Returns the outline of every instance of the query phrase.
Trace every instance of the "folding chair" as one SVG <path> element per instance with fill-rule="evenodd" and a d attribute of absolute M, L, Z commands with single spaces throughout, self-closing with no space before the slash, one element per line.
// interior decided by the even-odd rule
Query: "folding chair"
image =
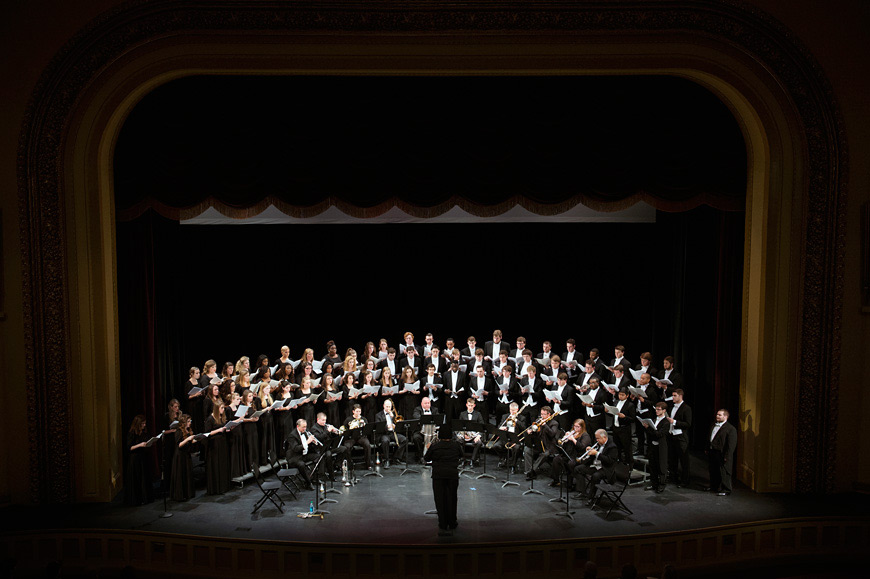
<path fill-rule="evenodd" d="M 264 495 L 255 504 L 252 514 L 256 513 L 265 503 L 268 499 L 283 514 L 281 507 L 284 503 L 277 494 L 282 485 L 277 481 L 266 481 L 261 483 L 259 469 L 257 465 L 251 465 L 251 471 L 256 484 Z M 276 503 L 276 497 L 278 500 Z"/>
<path fill-rule="evenodd" d="M 290 493 L 294 500 L 298 499 L 297 491 L 301 491 L 301 488 L 296 479 L 299 475 L 299 471 L 298 468 L 282 468 L 277 460 L 273 461 L 270 453 L 268 459 L 273 469 L 280 484 L 284 488 Z"/>
<path fill-rule="evenodd" d="M 605 516 L 606 519 L 616 507 L 626 511 L 629 515 L 633 514 L 620 498 L 628 486 L 631 474 L 628 465 L 621 462 L 616 462 L 614 466 L 614 483 L 608 483 L 604 481 L 599 482 L 596 487 L 598 494 L 593 503 L 592 508 L 594 508 L 602 497 L 606 497 L 611 503 L 610 507 Z"/>

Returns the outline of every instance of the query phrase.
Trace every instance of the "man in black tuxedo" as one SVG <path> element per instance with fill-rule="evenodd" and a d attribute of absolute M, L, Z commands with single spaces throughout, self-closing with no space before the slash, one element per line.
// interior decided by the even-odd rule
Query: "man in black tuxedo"
<path fill-rule="evenodd" d="M 288 438 L 288 449 L 286 455 L 288 468 L 297 468 L 300 474 L 303 478 L 309 491 L 311 481 L 308 465 L 315 463 L 320 455 L 320 451 L 323 447 L 313 434 L 307 432 L 307 421 L 304 419 L 298 419 L 296 423 L 296 428 L 292 430 Z"/>
<path fill-rule="evenodd" d="M 661 400 L 655 404 L 656 417 L 653 421 L 653 427 L 644 422 L 644 428 L 649 433 L 650 449 L 650 482 L 643 490 L 654 490 L 658 493 L 664 492 L 667 478 L 668 448 L 667 435 L 671 424 L 667 419 L 667 404 Z"/>
<path fill-rule="evenodd" d="M 595 369 L 595 373 L 599 375 L 602 379 L 609 378 L 609 372 L 606 367 L 603 361 L 600 357 L 600 353 L 598 348 L 592 348 L 590 351 L 589 357 L 592 361 Z"/>
<path fill-rule="evenodd" d="M 461 355 L 465 358 L 473 358 L 477 349 L 476 342 L 476 338 L 473 336 L 469 336 L 467 340 L 467 347 L 461 350 Z"/>
<path fill-rule="evenodd" d="M 510 351 L 509 356 L 510 357 L 515 359 L 516 364 L 519 364 L 520 361 L 526 348 L 526 341 L 524 337 L 520 336 L 516 339 L 516 348 Z"/>
<path fill-rule="evenodd" d="M 474 466 L 478 466 L 478 458 L 483 441 L 483 433 L 476 431 L 459 431 L 456 433 L 459 441 L 464 444 L 468 443 L 473 444 L 473 448 L 471 460 Z M 468 421 L 483 424 L 485 423 L 481 412 L 475 409 L 476 404 L 474 398 L 467 398 L 466 403 L 466 410 L 460 413 L 458 420 Z"/>
<path fill-rule="evenodd" d="M 333 438 L 339 434 L 339 430 L 332 425 L 327 423 L 327 417 L 325 413 L 321 412 L 316 415 L 316 423 L 312 425 L 310 431 L 323 446 L 318 448 L 324 449 L 325 455 L 321 461 L 319 473 L 323 476 L 325 473 L 329 480 L 334 480 L 334 458 L 340 461 L 347 450 L 344 445 L 339 446 L 333 450 L 330 449 Z"/>
<path fill-rule="evenodd" d="M 540 410 L 540 422 L 529 427 L 533 431 L 524 438 L 525 444 L 523 451 L 525 473 L 528 481 L 536 478 L 538 470 L 544 461 L 555 456 L 558 451 L 556 444 L 560 437 L 560 428 L 558 422 L 554 419 L 547 420 L 554 414 L 550 406 L 543 406 Z"/>
<path fill-rule="evenodd" d="M 458 361 L 455 360 L 451 362 L 450 369 L 442 376 L 443 394 L 445 398 L 443 408 L 443 412 L 447 415 L 448 420 L 456 418 L 456 417 L 462 409 L 463 402 L 467 396 L 465 388 L 467 378 L 466 373 L 460 370 Z"/>
<path fill-rule="evenodd" d="M 526 416 L 527 420 L 530 424 L 538 418 L 541 408 L 546 402 L 544 391 L 544 382 L 537 374 L 537 366 L 529 366 L 527 369 L 527 375 L 518 381 L 521 391 L 521 398 L 520 402 L 527 405 L 523 412 Z"/>
<path fill-rule="evenodd" d="M 371 470 L 374 467 L 371 459 L 371 444 L 367 436 L 361 433 L 361 427 L 365 425 L 366 421 L 362 416 L 362 408 L 360 404 L 353 404 L 352 409 L 352 414 L 346 418 L 343 424 L 344 430 L 351 430 L 345 434 L 345 438 L 342 444 L 346 450 L 345 451 L 349 457 L 354 445 L 358 445 L 363 448 L 367 469 Z"/>
<path fill-rule="evenodd" d="M 580 417 L 584 419 L 586 423 L 588 431 L 593 432 L 606 427 L 606 420 L 604 404 L 612 404 L 612 398 L 609 392 L 600 383 L 598 379 L 593 379 L 589 381 L 590 389 L 585 393 L 594 399 L 591 403 L 581 401 L 582 406 L 585 407 L 585 416 L 582 412 Z"/>
<path fill-rule="evenodd" d="M 390 376 L 399 376 L 401 368 L 399 362 L 396 358 L 396 351 L 394 348 L 390 347 L 386 358 L 382 359 L 378 364 L 378 369 L 382 369 L 385 367 L 390 367 Z"/>
<path fill-rule="evenodd" d="M 625 348 L 621 345 L 617 345 L 614 350 L 614 358 L 611 362 L 607 369 L 612 373 L 614 368 L 618 365 L 622 365 L 623 371 L 627 368 L 631 368 L 631 364 L 625 357 Z M 611 374 L 611 380 L 613 377 Z"/>
<path fill-rule="evenodd" d="M 556 354 L 552 349 L 552 343 L 549 341 L 543 341 L 542 352 L 538 353 L 535 357 L 537 359 L 542 359 L 546 360 L 550 358 Z"/>
<path fill-rule="evenodd" d="M 415 376 L 420 376 L 422 372 L 422 365 L 421 358 L 417 355 L 415 347 L 410 346 L 405 349 L 405 357 L 399 362 L 400 370 L 399 368 L 400 373 L 405 367 L 409 366 L 413 369 Z"/>
<path fill-rule="evenodd" d="M 710 480 L 710 485 L 706 490 L 715 492 L 720 496 L 730 495 L 732 491 L 733 460 L 737 442 L 737 429 L 728 422 L 729 412 L 725 409 L 720 409 L 716 415 L 716 421 L 711 427 L 706 450 Z"/>
<path fill-rule="evenodd" d="M 509 407 L 512 402 L 520 402 L 521 398 L 519 385 L 513 374 L 513 368 L 509 363 L 501 368 L 501 374 L 495 382 L 497 389 L 495 393 L 495 416 L 499 417 L 509 413 Z"/>
<path fill-rule="evenodd" d="M 518 413 L 520 406 L 515 402 L 510 404 L 508 413 L 500 417 L 499 424 L 500 430 L 514 434 L 519 435 L 527 426 L 526 418 Z M 508 464 L 507 456 L 509 451 L 505 447 L 509 441 L 507 436 L 500 436 L 493 447 L 500 459 L 499 466 L 508 466 L 510 469 L 515 467 L 516 458 L 518 455 L 518 447 L 512 447 L 510 464 Z"/>
<path fill-rule="evenodd" d="M 659 401 L 656 389 L 650 382 L 651 377 L 647 374 L 642 374 L 635 388 L 644 392 L 645 396 L 640 396 L 633 393 L 631 399 L 635 406 L 636 416 L 642 418 L 654 419 L 655 415 L 654 405 Z M 649 447 L 649 434 L 638 422 L 635 427 L 638 441 L 637 446 L 637 453 L 642 456 L 646 454 L 646 451 Z"/>
<path fill-rule="evenodd" d="M 488 399 L 495 396 L 495 384 L 490 374 L 488 374 L 483 366 L 478 366 L 476 370 L 476 374 L 468 379 L 466 390 L 468 396 L 475 398 L 478 409 L 483 418 L 484 422 L 488 422 L 489 413 L 488 408 Z M 477 392 L 483 387 L 483 392 L 478 396 Z"/>
<path fill-rule="evenodd" d="M 440 410 L 444 401 L 442 378 L 436 372 L 434 364 L 430 363 L 426 367 L 426 374 L 420 377 L 420 392 L 424 395 L 428 397 L 433 407 Z"/>
<path fill-rule="evenodd" d="M 648 373 L 652 378 L 658 374 L 659 370 L 652 365 L 652 356 L 650 352 L 644 352 L 640 358 L 640 363 L 635 368 L 635 372 Z M 627 376 L 631 381 L 633 385 L 637 383 L 630 371 Z"/>
<path fill-rule="evenodd" d="M 416 408 L 413 413 L 413 420 L 419 420 L 424 416 L 440 416 L 439 410 L 432 405 L 429 397 L 423 397 L 421 401 L 421 406 Z M 421 426 L 420 430 L 416 430 L 412 436 L 412 441 L 416 449 L 418 461 L 422 462 L 422 458 L 424 453 L 424 434 Z"/>
<path fill-rule="evenodd" d="M 440 355 L 440 348 L 436 345 L 432 345 L 429 355 L 423 360 L 423 368 L 427 367 L 431 363 L 435 368 L 435 372 L 440 375 L 446 372 L 449 367 L 449 361 L 444 358 Z"/>
<path fill-rule="evenodd" d="M 390 442 L 397 442 L 396 460 L 401 462 L 407 447 L 407 439 L 403 434 L 399 434 L 397 430 L 396 419 L 396 414 L 393 410 L 391 399 L 386 399 L 383 404 L 383 410 L 377 413 L 375 420 L 376 423 L 382 422 L 386 424 L 386 431 L 379 437 L 379 445 L 384 461 L 384 469 L 390 469 Z"/>
<path fill-rule="evenodd" d="M 670 409 L 668 419 L 670 423 L 668 436 L 669 462 L 669 472 L 679 488 L 689 485 L 689 433 L 692 423 L 692 412 L 690 407 L 683 399 L 683 389 L 678 389 L 673 392 L 673 405 Z"/>
<path fill-rule="evenodd" d="M 628 378 L 624 373 L 624 368 L 621 364 L 617 364 L 619 365 L 614 366 L 612 373 L 612 384 L 614 385 L 617 392 L 622 388 L 627 388 L 630 386 L 634 385 Z"/>
<path fill-rule="evenodd" d="M 573 382 L 575 377 L 579 375 L 583 366 L 584 359 L 581 354 L 576 348 L 576 342 L 572 337 L 566 341 L 566 350 L 561 357 L 562 362 L 565 367 L 569 377 L 569 381 Z"/>
<path fill-rule="evenodd" d="M 588 453 L 584 462 L 575 468 L 574 473 L 577 488 L 581 496 L 587 499 L 587 506 L 591 506 L 596 492 L 596 486 L 602 479 L 609 483 L 613 483 L 615 479 L 615 466 L 618 461 L 619 452 L 615 443 L 609 437 L 605 429 L 599 429 L 594 432 L 598 448 L 591 446 L 587 449 L 577 449 L 578 453 L 582 451 Z M 596 468 L 596 463 L 600 463 L 600 468 Z"/>
<path fill-rule="evenodd" d="M 493 333 L 493 340 L 485 342 L 484 353 L 485 357 L 489 357 L 493 362 L 498 360 L 499 354 L 503 349 L 506 353 L 509 349 L 508 344 L 504 343 L 502 339 L 502 332 L 496 329 Z"/>
<path fill-rule="evenodd" d="M 623 388 L 618 391 L 617 398 L 612 405 L 617 407 L 619 414 L 613 417 L 613 423 L 612 428 L 614 441 L 619 451 L 619 459 L 631 468 L 633 464 L 632 437 L 632 425 L 637 421 L 635 420 L 636 414 L 634 405 L 629 399 L 629 392 L 627 388 Z"/>
<path fill-rule="evenodd" d="M 683 388 L 683 382 L 682 375 L 674 369 L 674 358 L 671 356 L 666 356 L 663 361 L 663 369 L 657 373 L 658 375 L 653 374 L 656 381 L 668 379 L 671 383 L 670 385 L 664 384 L 656 384 L 660 387 L 666 387 L 667 396 L 661 396 L 662 399 L 669 397 L 676 388 Z"/>

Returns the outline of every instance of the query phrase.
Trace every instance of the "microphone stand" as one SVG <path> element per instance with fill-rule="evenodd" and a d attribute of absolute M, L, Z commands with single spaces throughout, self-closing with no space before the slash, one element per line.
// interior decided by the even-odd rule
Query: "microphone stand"
<path fill-rule="evenodd" d="M 165 478 L 166 464 L 165 433 L 160 439 L 162 444 L 161 449 L 163 453 L 161 464 L 162 464 L 161 475 L 161 484 L 163 497 L 164 511 L 160 516 L 160 518 L 168 518 L 173 516 L 174 513 L 168 512 L 167 502 L 168 488 L 167 482 Z"/>

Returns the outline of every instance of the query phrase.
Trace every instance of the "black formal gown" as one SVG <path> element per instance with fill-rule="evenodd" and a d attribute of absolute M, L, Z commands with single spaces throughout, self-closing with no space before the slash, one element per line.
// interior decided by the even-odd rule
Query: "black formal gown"
<path fill-rule="evenodd" d="M 259 455 L 259 447 L 258 428 L 256 422 L 244 422 L 237 429 L 243 430 L 244 450 L 244 472 L 251 472 L 251 466 L 257 466 L 260 464 Z"/>
<path fill-rule="evenodd" d="M 195 496 L 195 492 L 192 460 L 191 455 L 198 443 L 192 441 L 185 445 L 179 446 L 184 437 L 179 429 L 175 433 L 175 441 L 177 448 L 173 461 L 172 476 L 170 483 L 170 498 L 175 501 L 185 501 Z"/>
<path fill-rule="evenodd" d="M 229 447 L 229 461 L 230 479 L 238 478 L 250 471 L 250 466 L 246 459 L 245 423 L 242 423 L 229 432 L 227 439 Z"/>
<path fill-rule="evenodd" d="M 208 449 L 206 463 L 207 494 L 211 495 L 224 493 L 229 490 L 230 478 L 230 462 L 228 436 L 226 432 L 222 432 L 209 435 L 207 439 Z M 210 432 L 222 426 L 217 423 L 211 415 L 206 418 L 205 425 L 205 431 Z"/>
<path fill-rule="evenodd" d="M 270 456 L 272 461 L 277 460 L 277 456 L 275 446 L 275 430 L 272 412 L 267 412 L 259 417 L 257 424 L 257 431 L 259 443 L 259 451 L 258 453 L 260 466 L 269 464 Z M 254 404 L 257 411 L 262 410 L 264 406 L 258 397 Z"/>
<path fill-rule="evenodd" d="M 138 435 L 131 431 L 127 435 L 127 446 L 128 454 L 125 483 L 125 504 L 136 506 L 152 502 L 153 498 L 151 459 L 149 448 L 140 448 L 129 452 L 131 447 L 142 442 L 146 442 L 150 437 L 144 432 Z"/>
<path fill-rule="evenodd" d="M 188 380 L 183 384 L 187 387 L 181 400 L 186 401 L 187 413 L 191 416 L 193 432 L 202 432 L 204 425 L 204 419 L 205 415 L 203 411 L 203 404 L 204 394 L 190 399 L 186 393 L 195 386 L 203 387 L 202 383 L 193 384 Z"/>

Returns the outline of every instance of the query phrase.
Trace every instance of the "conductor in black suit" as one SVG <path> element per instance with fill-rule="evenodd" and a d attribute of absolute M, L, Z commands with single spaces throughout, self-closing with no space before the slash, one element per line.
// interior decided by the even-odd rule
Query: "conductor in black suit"
<path fill-rule="evenodd" d="M 706 452 L 708 459 L 708 464 L 710 480 L 710 486 L 706 490 L 715 492 L 720 496 L 731 495 L 732 487 L 733 460 L 737 441 L 737 429 L 728 422 L 729 412 L 725 409 L 720 409 L 716 415 L 716 421 L 712 426 L 708 439 Z"/>
<path fill-rule="evenodd" d="M 461 445 L 453 439 L 452 426 L 448 423 L 439 430 L 439 440 L 433 443 L 424 456 L 424 460 L 432 463 L 432 485 L 434 498 L 438 515 L 439 536 L 449 536 L 457 526 L 457 514 L 458 466 L 463 457 L 463 450 Z"/>

